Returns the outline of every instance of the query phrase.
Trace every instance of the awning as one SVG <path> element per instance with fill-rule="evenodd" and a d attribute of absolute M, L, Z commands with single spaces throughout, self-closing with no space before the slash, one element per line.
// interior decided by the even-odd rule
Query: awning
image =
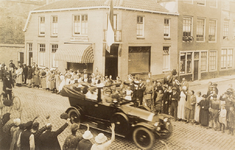
<path fill-rule="evenodd" d="M 64 61 L 76 63 L 93 63 L 94 61 L 94 56 L 93 52 L 92 45 L 80 44 L 66 44 L 59 46 L 59 47 L 55 54 L 55 60 L 58 61 Z"/>

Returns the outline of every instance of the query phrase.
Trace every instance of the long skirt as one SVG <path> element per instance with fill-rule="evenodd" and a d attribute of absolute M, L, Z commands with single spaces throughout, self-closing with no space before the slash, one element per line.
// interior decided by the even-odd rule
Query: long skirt
<path fill-rule="evenodd" d="M 44 77 L 45 78 L 41 78 L 41 85 L 43 89 L 44 89 L 48 88 L 46 86 L 46 78 Z"/>
<path fill-rule="evenodd" d="M 195 109 L 195 114 L 194 118 L 196 122 L 199 122 L 200 108 L 200 106 L 196 106 Z"/>
<path fill-rule="evenodd" d="M 204 126 L 208 126 L 209 122 L 209 110 L 205 110 L 201 109 L 200 112 L 200 117 L 199 115 L 201 125 Z"/>
<path fill-rule="evenodd" d="M 21 73 L 18 77 L 17 75 L 16 82 L 16 83 L 21 84 L 22 84 L 22 75 Z"/>
<path fill-rule="evenodd" d="M 39 85 L 39 76 L 37 75 L 36 74 L 33 78 L 34 85 Z"/>
<path fill-rule="evenodd" d="M 184 121 L 185 117 L 185 99 L 183 98 L 182 97 L 178 103 L 178 111 L 177 116 L 179 119 L 183 119 Z"/>

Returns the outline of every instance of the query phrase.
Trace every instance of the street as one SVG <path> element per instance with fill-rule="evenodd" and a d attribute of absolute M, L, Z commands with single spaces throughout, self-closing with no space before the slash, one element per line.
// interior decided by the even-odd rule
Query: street
<path fill-rule="evenodd" d="M 40 117 L 36 120 L 40 123 L 40 126 L 44 125 L 46 121 L 45 117 L 50 114 L 50 121 L 53 126 L 53 130 L 58 129 L 66 121 L 61 119 L 60 118 L 60 114 L 64 112 L 70 105 L 69 104 L 68 98 L 50 92 L 35 88 L 19 87 L 14 87 L 14 94 L 20 98 L 23 109 L 22 114 L 22 122 L 26 122 L 33 119 L 37 114 Z M 220 131 L 215 131 L 212 129 L 207 129 L 198 125 L 187 124 L 184 122 L 173 122 L 174 130 L 172 136 L 168 139 L 162 140 L 168 145 L 169 149 L 177 149 L 181 150 L 192 149 L 211 149 L 215 150 L 220 149 L 235 149 L 235 136 L 228 135 L 227 130 L 225 134 Z M 123 138 L 117 137 L 115 141 L 111 147 L 111 149 L 125 150 L 134 149 L 138 149 L 132 141 Z M 229 80 L 216 82 L 218 83 L 219 95 L 220 95 L 228 88 L 228 84 L 235 84 L 235 79 L 231 79 Z M 202 94 L 207 92 L 207 84 L 202 84 L 200 85 L 194 85 L 189 88 L 195 90 L 195 93 L 200 90 Z M 59 135 L 59 141 L 62 147 L 65 138 L 70 134 L 70 128 L 68 127 L 63 133 Z M 164 144 L 157 140 L 155 145 L 153 149 L 165 149 Z M 94 137 L 99 133 L 99 131 L 91 129 L 91 131 L 94 135 Z M 86 130 L 82 128 L 79 132 L 80 136 Z M 91 143 L 94 143 L 94 138 L 93 138 Z M 110 138 L 109 134 L 106 135 Z"/>

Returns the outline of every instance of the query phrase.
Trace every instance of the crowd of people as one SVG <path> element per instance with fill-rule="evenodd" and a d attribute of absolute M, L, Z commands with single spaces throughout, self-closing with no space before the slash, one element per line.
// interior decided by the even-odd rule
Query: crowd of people
<path fill-rule="evenodd" d="M 92 143 L 91 140 L 93 137 L 93 135 L 89 129 L 89 125 L 87 125 L 87 130 L 82 134 L 78 131 L 80 128 L 80 124 L 75 123 L 71 124 L 68 116 L 66 113 L 60 114 L 60 118 L 66 121 L 64 123 L 58 130 L 52 131 L 53 126 L 50 122 L 50 115 L 46 116 L 46 120 L 44 125 L 39 129 L 40 124 L 37 120 L 38 116 L 31 120 L 25 123 L 22 123 L 20 118 L 14 118 L 16 119 L 11 118 L 11 113 L 7 113 L 2 116 L 0 123 L 0 149 L 7 150 L 61 150 L 59 149 L 68 150 L 108 150 L 115 139 L 115 125 L 116 124 L 112 123 L 110 128 L 112 132 L 111 138 L 109 141 L 103 133 L 99 133 L 95 138 L 95 143 Z M 63 144 L 62 149 L 58 140 L 58 135 L 60 135 L 69 125 L 70 127 L 71 134 L 66 137 Z"/>
<path fill-rule="evenodd" d="M 175 121 L 182 121 L 206 127 L 208 129 L 212 128 L 223 132 L 227 129 L 229 134 L 234 134 L 235 122 L 235 113 L 234 109 L 235 105 L 235 92 L 231 83 L 225 93 L 219 96 L 218 84 L 209 82 L 207 93 L 191 90 L 188 83 L 185 78 L 182 78 L 181 83 L 178 78 L 176 70 L 173 70 L 170 75 L 167 76 L 163 79 L 156 80 L 152 79 L 151 74 L 146 79 L 140 78 L 137 74 L 136 76 L 128 75 L 127 80 L 122 81 L 118 76 L 115 81 L 111 76 L 102 76 L 97 69 L 94 73 L 88 74 L 85 68 L 82 73 L 78 70 L 77 71 L 69 70 L 65 70 L 65 73 L 61 73 L 57 69 L 39 68 L 34 62 L 32 67 L 24 65 L 18 68 L 11 62 L 8 69 L 5 64 L 1 64 L 1 69 L 0 74 L 3 81 L 3 91 L 10 99 L 12 87 L 16 84 L 16 86 L 27 85 L 29 88 L 34 87 L 52 91 L 56 93 L 60 93 L 64 86 L 71 84 L 77 87 L 85 87 L 81 92 L 88 98 L 93 99 L 97 99 L 97 87 L 102 86 L 102 103 L 109 104 L 113 103 L 115 101 L 132 101 L 135 107 L 143 108 L 156 114 L 162 113 L 170 115 L 174 118 Z M 94 136 L 89 132 L 89 127 L 82 137 L 77 137 L 76 132 L 79 126 L 71 125 L 71 130 L 72 134 L 66 138 L 63 149 L 68 149 L 69 145 L 74 145 L 74 147 L 82 147 L 85 145 L 90 145 L 89 149 L 103 149 L 101 147 L 109 147 L 114 139 L 114 137 L 107 143 L 101 146 L 98 143 L 104 143 L 107 139 L 103 134 L 99 134 L 95 139 L 97 143 L 93 145 L 88 140 Z M 51 125 L 48 124 L 43 131 L 47 132 L 40 132 L 41 135 L 36 134 L 38 130 L 38 122 L 35 128 L 32 123 L 29 128 L 28 126 L 20 127 L 19 120 L 14 124 L 22 133 L 27 131 L 27 138 L 34 134 L 34 140 L 33 144 L 36 145 L 38 137 L 43 137 L 48 140 L 44 140 L 45 145 L 50 145 L 47 141 L 52 141 L 47 138 L 50 136 L 56 137 L 60 133 L 68 126 L 68 124 L 64 125 L 59 131 L 54 133 L 51 135 Z M 7 122 L 2 117 L 2 125 Z M 112 130 L 114 133 L 114 125 L 112 125 Z M 47 149 L 46 146 L 42 149 Z M 8 131 L 11 131 L 9 127 Z M 100 140 L 104 142 L 98 142 Z M 82 143 L 81 145 L 77 143 Z"/>

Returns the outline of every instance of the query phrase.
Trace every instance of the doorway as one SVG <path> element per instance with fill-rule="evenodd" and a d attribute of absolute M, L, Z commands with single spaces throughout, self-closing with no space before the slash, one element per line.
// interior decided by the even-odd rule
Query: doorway
<path fill-rule="evenodd" d="M 20 59 L 19 61 L 22 65 L 24 62 L 24 52 L 20 52 Z"/>
<path fill-rule="evenodd" d="M 194 60 L 194 80 L 198 80 L 198 70 L 199 66 L 198 68 L 199 64 L 199 60 Z"/>
<path fill-rule="evenodd" d="M 112 75 L 112 79 L 115 80 L 118 75 L 118 49 L 119 45 L 117 44 L 113 44 L 115 45 L 112 45 L 110 49 L 110 53 L 106 51 L 105 52 L 105 76 L 109 76 Z"/>
<path fill-rule="evenodd" d="M 33 52 L 29 52 L 29 57 L 28 61 L 29 59 L 28 65 L 31 66 L 33 61 Z"/>

